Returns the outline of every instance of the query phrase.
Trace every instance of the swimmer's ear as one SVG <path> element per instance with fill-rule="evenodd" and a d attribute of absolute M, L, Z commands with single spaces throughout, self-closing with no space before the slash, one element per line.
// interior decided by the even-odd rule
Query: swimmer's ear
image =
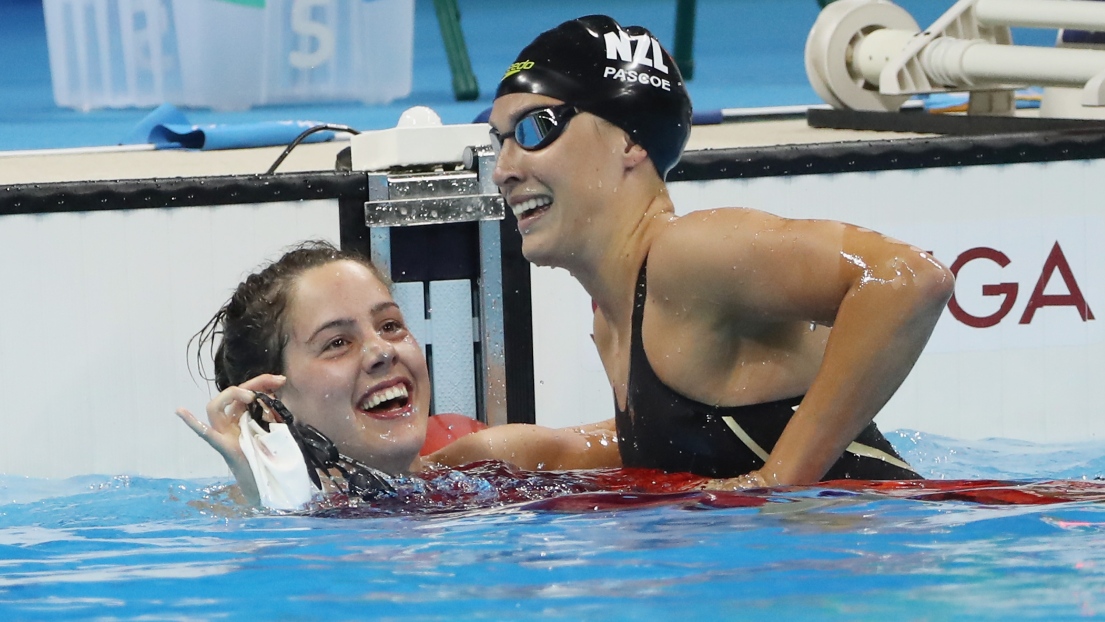
<path fill-rule="evenodd" d="M 623 157 L 623 161 L 627 169 L 634 168 L 649 159 L 646 150 L 640 145 L 632 141 L 626 133 L 624 138 L 625 142 Z"/>

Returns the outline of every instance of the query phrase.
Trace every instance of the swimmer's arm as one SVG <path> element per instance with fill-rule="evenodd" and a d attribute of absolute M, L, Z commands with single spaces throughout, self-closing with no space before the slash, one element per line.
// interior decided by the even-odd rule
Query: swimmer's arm
<path fill-rule="evenodd" d="M 210 425 L 204 423 L 185 408 L 179 408 L 176 413 L 191 429 L 221 455 L 238 483 L 245 503 L 254 506 L 260 506 L 260 497 L 253 472 L 239 444 L 240 428 L 238 421 L 255 398 L 254 391 L 273 393 L 284 384 L 284 377 L 266 374 L 251 379 L 238 386 L 228 387 L 209 402 L 206 408 Z"/>
<path fill-rule="evenodd" d="M 925 252 L 869 231 L 845 227 L 841 252 L 837 255 L 841 266 L 840 286 L 846 287 L 837 304 L 822 364 L 802 404 L 780 438 L 761 473 L 768 482 L 805 484 L 819 481 L 847 447 L 872 420 L 899 387 L 918 359 L 953 291 L 955 281 L 949 270 Z"/>
<path fill-rule="evenodd" d="M 873 232 L 832 221 L 789 220 L 750 210 L 719 210 L 717 215 L 706 215 L 682 224 L 693 225 L 689 239 L 708 239 L 712 242 L 685 247 L 681 266 L 686 292 L 716 292 L 706 305 L 713 304 L 733 322 L 782 321 L 813 321 L 833 326 L 821 364 L 804 400 L 774 448 L 760 474 L 768 484 L 810 484 L 819 480 L 891 397 L 913 367 L 953 291 L 954 280 L 949 270 L 924 251 Z"/>
<path fill-rule="evenodd" d="M 500 460 L 511 463 L 525 470 L 558 470 L 621 467 L 621 461 L 613 419 L 580 427 L 556 429 L 527 424 L 511 424 L 496 426 L 466 435 L 425 458 L 430 462 L 450 466 L 458 466 L 481 460 Z"/>

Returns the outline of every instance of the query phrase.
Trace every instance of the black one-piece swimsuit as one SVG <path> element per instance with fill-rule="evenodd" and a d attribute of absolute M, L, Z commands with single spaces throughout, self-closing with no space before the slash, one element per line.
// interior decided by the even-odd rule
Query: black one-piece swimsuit
<path fill-rule="evenodd" d="M 623 466 L 661 469 L 670 472 L 689 472 L 708 477 L 734 477 L 761 468 L 802 399 L 802 396 L 766 403 L 734 407 L 709 406 L 676 393 L 657 377 L 646 356 L 641 331 L 647 289 L 646 266 L 642 265 L 636 287 L 632 321 L 631 348 L 626 410 L 617 409 L 616 425 Z M 901 480 L 921 478 L 899 455 L 874 425 L 870 423 L 826 474 L 823 480 L 842 479 Z"/>

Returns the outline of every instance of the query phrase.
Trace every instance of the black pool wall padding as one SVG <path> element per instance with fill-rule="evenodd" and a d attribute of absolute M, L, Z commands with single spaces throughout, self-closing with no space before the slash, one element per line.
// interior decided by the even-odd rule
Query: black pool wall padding
<path fill-rule="evenodd" d="M 1088 128 L 978 135 L 841 142 L 709 150 L 687 152 L 667 177 L 672 182 L 913 169 L 1105 158 L 1105 129 L 1094 126 Z M 325 171 L 303 173 L 77 182 L 19 184 L 0 187 L 0 215 L 209 206 L 336 198 L 364 203 L 367 199 L 367 176 L 364 172 Z"/>
<path fill-rule="evenodd" d="M 671 182 L 878 171 L 1092 159 L 1105 158 L 1105 127 L 1056 131 L 1011 133 L 979 136 L 940 136 L 872 141 L 858 141 L 694 151 L 686 153 L 666 179 Z"/>
<path fill-rule="evenodd" d="M 1105 130 L 1105 120 L 989 115 L 982 114 L 930 113 L 919 106 L 896 112 L 841 110 L 829 108 L 809 108 L 805 114 L 809 127 L 818 128 L 900 132 L 965 136 L 979 135 L 1043 132 L 1079 129 L 1094 130 Z"/>
<path fill-rule="evenodd" d="M 150 179 L 22 184 L 0 187 L 0 215 L 121 210 L 249 204 L 302 200 L 329 199 L 347 197 L 367 201 L 367 176 L 363 173 L 322 171 L 318 172 L 265 175 L 238 175 Z"/>

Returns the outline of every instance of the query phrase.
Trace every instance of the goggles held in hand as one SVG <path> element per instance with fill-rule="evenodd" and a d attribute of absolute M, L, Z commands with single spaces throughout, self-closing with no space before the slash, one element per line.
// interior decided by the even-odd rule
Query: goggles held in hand
<path fill-rule="evenodd" d="M 255 400 L 250 406 L 250 414 L 255 421 L 267 430 L 269 424 L 263 420 L 262 404 L 271 410 L 280 423 L 286 424 L 291 435 L 300 449 L 309 475 L 316 488 L 323 489 L 318 471 L 329 474 L 331 469 L 337 470 L 348 484 L 347 494 L 368 500 L 395 493 L 388 475 L 359 461 L 340 454 L 333 442 L 311 425 L 296 423 L 293 416 L 279 399 L 260 392 L 254 392 Z"/>

